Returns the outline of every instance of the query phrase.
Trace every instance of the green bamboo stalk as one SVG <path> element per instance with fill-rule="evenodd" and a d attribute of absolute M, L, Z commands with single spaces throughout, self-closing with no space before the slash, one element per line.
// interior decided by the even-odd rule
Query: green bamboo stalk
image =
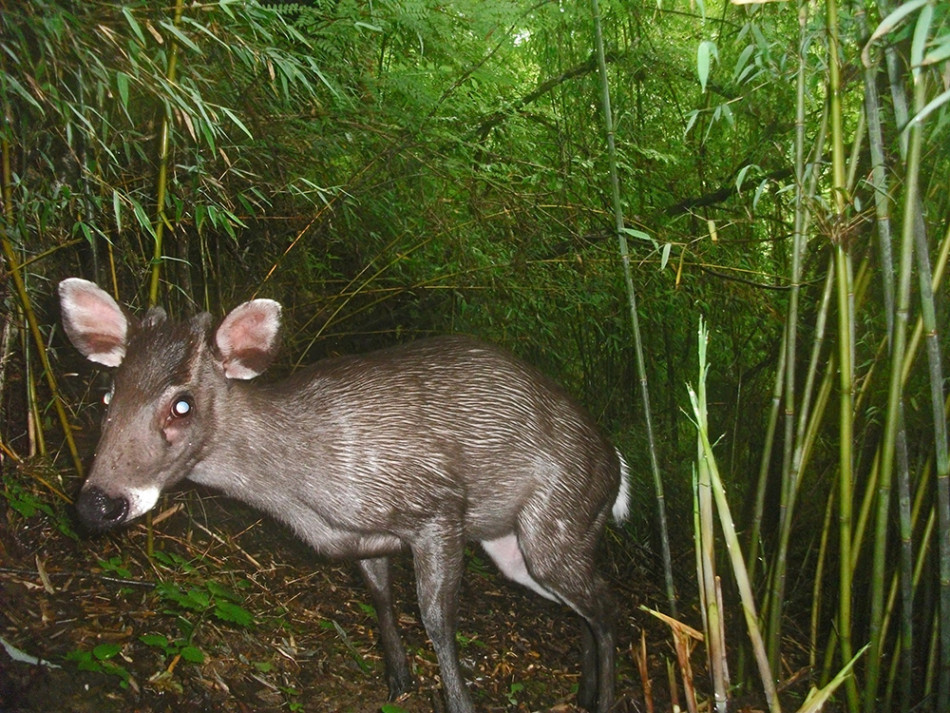
<path fill-rule="evenodd" d="M 839 403 L 839 583 L 838 632 L 842 662 L 850 661 L 854 656 L 851 636 L 852 622 L 852 584 L 853 580 L 851 539 L 853 483 L 853 411 L 852 377 L 854 360 L 853 320 L 851 280 L 852 276 L 850 256 L 845 235 L 834 235 L 834 246 L 838 312 L 839 382 L 840 386 Z M 834 221 L 843 224 L 846 208 L 846 187 L 842 117 L 837 0 L 826 0 L 826 27 L 828 38 L 828 87 L 831 123 L 830 127 L 832 163 L 832 192 L 835 210 Z M 853 713 L 859 709 L 859 693 L 854 677 L 849 677 L 846 683 L 848 707 Z"/>
<path fill-rule="evenodd" d="M 865 115 L 868 123 L 869 147 L 872 168 L 870 184 L 874 194 L 878 252 L 881 268 L 882 287 L 889 348 L 893 359 L 895 321 L 894 272 L 891 244 L 891 227 L 889 194 L 880 104 L 877 89 L 878 67 L 865 63 L 864 68 Z M 909 461 L 903 415 L 903 400 L 898 409 L 894 447 L 900 475 L 898 479 L 901 540 L 902 602 L 902 645 L 901 650 L 902 671 L 901 710 L 906 713 L 910 705 L 913 659 L 913 597 L 911 592 L 910 573 L 912 548 L 906 502 L 908 497 Z M 857 6 L 855 14 L 861 36 L 868 36 L 864 6 Z M 867 694 L 871 689 L 870 678 L 865 693 L 865 710 L 870 712 L 874 697 Z M 881 643 L 887 630 L 886 624 L 880 628 Z M 875 651 L 875 641 L 870 645 Z"/>
<path fill-rule="evenodd" d="M 805 245 L 806 210 L 804 197 L 805 181 L 805 85 L 809 39 L 807 31 L 808 4 L 800 0 L 798 8 L 799 26 L 798 68 L 796 82 L 796 123 L 794 147 L 796 184 L 789 305 L 786 319 L 784 394 L 785 413 L 784 424 L 784 443 L 779 526 L 779 541 L 772 574 L 769 602 L 769 620 L 766 629 L 768 659 L 774 676 L 778 677 L 780 670 L 780 649 L 784 596 L 787 567 L 787 552 L 796 489 L 795 474 L 792 468 L 796 414 L 796 384 L 795 375 L 797 363 L 796 353 L 798 334 L 798 305 L 801 285 L 802 257 Z"/>
<path fill-rule="evenodd" d="M 933 292 L 931 287 L 929 251 L 924 231 L 916 229 L 920 214 L 916 209 L 918 205 L 917 182 L 923 139 L 923 126 L 917 122 L 911 122 L 907 168 L 908 178 L 913 171 L 914 183 L 905 187 L 905 230 L 912 234 L 917 246 L 918 275 L 921 303 L 921 312 L 926 338 L 933 423 L 938 511 L 940 604 L 940 651 L 937 696 L 937 710 L 950 710 L 950 456 L 948 452 L 948 437 L 943 388 L 944 379 Z M 919 111 L 926 102 L 927 91 L 926 74 L 919 72 L 915 75 L 914 110 Z"/>
<path fill-rule="evenodd" d="M 828 498 L 821 530 L 820 541 L 812 587 L 812 606 L 810 615 L 809 644 L 809 663 L 812 670 L 817 670 L 817 662 L 818 642 L 821 631 L 824 572 L 828 557 L 830 544 L 833 533 L 832 519 L 835 500 L 833 496 Z M 829 360 L 816 401 L 815 414 L 823 414 L 831 399 L 835 360 L 833 355 Z M 829 641 L 826 647 L 825 663 L 822 667 L 821 680 L 827 680 L 830 670 L 832 645 Z M 810 422 L 812 431 L 810 441 L 813 442 L 819 430 L 820 419 L 812 418 Z M 830 639 L 836 642 L 836 636 L 833 629 Z"/>
<path fill-rule="evenodd" d="M 165 227 L 168 223 L 165 207 L 168 184 L 168 167 L 170 152 L 170 134 L 173 122 L 171 106 L 166 103 L 160 130 L 158 175 L 156 181 L 156 215 L 154 233 L 154 248 L 151 269 L 149 296 L 149 306 L 155 306 L 158 302 L 161 267 L 163 259 L 163 240 Z M 176 80 L 179 45 L 173 36 L 170 40 L 169 60 L 166 72 L 166 78 L 171 86 Z M 176 27 L 180 25 L 183 12 L 184 0 L 176 0 L 175 10 L 173 22 Z"/>
<path fill-rule="evenodd" d="M 872 562 L 869 631 L 871 651 L 866 674 L 864 698 L 865 712 L 870 713 L 877 707 L 876 694 L 879 682 L 881 659 L 883 655 L 883 633 L 881 627 L 883 617 L 888 528 L 891 503 L 891 491 L 898 435 L 901 425 L 901 371 L 905 355 L 911 295 L 911 274 L 913 262 L 913 219 L 910 209 L 917 201 L 917 176 L 919 168 L 919 140 L 916 153 L 912 151 L 905 176 L 905 216 L 902 234 L 895 308 L 886 418 L 881 450 L 880 467 L 877 484 L 877 507 Z"/>
<path fill-rule="evenodd" d="M 929 495 L 930 478 L 925 475 L 918 479 L 920 484 L 916 497 L 917 501 L 906 518 L 901 514 L 901 542 L 902 550 L 911 552 L 911 570 L 909 574 L 903 571 L 903 561 L 900 572 L 894 575 L 895 585 L 899 580 L 902 591 L 901 636 L 896 651 L 901 656 L 902 678 L 906 673 L 907 661 L 913 662 L 912 656 L 913 652 L 904 650 L 911 640 L 906 636 L 907 618 L 906 601 L 914 599 L 914 589 L 920 577 L 913 564 L 912 539 L 913 524 L 916 520 L 922 496 Z M 879 444 L 871 471 L 866 495 L 863 500 L 853 538 L 854 560 L 858 559 L 866 520 L 869 516 L 877 480 L 883 444 Z M 917 356 L 924 323 L 924 315 L 919 315 L 914 326 L 914 337 L 909 341 L 900 370 L 901 390 L 905 388 Z M 950 229 L 941 243 L 932 277 L 927 288 L 927 294 L 932 294 L 940 291 L 950 257 Z M 886 634 L 893 604 L 889 602 L 885 610 L 881 630 Z M 901 707 L 911 694 L 902 680 Z M 944 416 L 950 408 L 950 399 L 944 405 Z M 882 709 L 891 710 L 889 701 Z M 892 666 L 890 676 L 897 670 Z M 926 272 L 930 273 L 929 262 Z M 888 691 L 892 687 L 889 680 Z"/>
<path fill-rule="evenodd" d="M 937 293 L 950 263 L 950 225 L 941 243 L 933 273 L 931 292 Z M 924 325 L 922 317 L 919 316 L 908 344 L 907 357 L 902 374 L 902 385 L 906 384 L 910 376 L 911 371 L 924 334 Z"/>
<path fill-rule="evenodd" d="M 750 579 L 756 582 L 760 554 L 759 549 L 761 545 L 761 529 L 765 507 L 765 499 L 771 465 L 772 453 L 782 399 L 785 370 L 785 360 L 787 356 L 786 341 L 788 337 L 788 329 L 783 329 L 783 342 L 780 347 L 769 411 L 769 416 L 765 433 L 763 450 L 760 462 L 749 543 L 749 552 L 747 562 Z M 763 611 L 767 611 L 769 606 L 768 598 L 763 604 Z"/>
<path fill-rule="evenodd" d="M 927 700 L 933 697 L 934 681 L 939 675 L 937 671 L 937 662 L 939 657 L 941 621 L 941 613 L 938 609 L 934 609 L 933 613 L 931 631 L 931 636 L 928 649 L 927 663 L 924 681 L 922 699 Z"/>
<path fill-rule="evenodd" d="M 659 466 L 653 429 L 648 386 L 638 314 L 636 292 L 632 278 L 632 269 L 626 237 L 616 157 L 615 139 L 600 13 L 598 0 L 591 0 L 598 64 L 602 87 L 602 108 L 605 124 L 613 210 L 628 299 L 641 392 L 644 408 L 645 426 L 655 490 L 663 556 L 666 591 L 671 615 L 677 617 L 677 605 L 672 570 L 672 566 L 662 478 Z"/>
<path fill-rule="evenodd" d="M 772 713 L 780 713 L 781 708 L 759 625 L 754 597 L 737 533 L 716 463 L 712 446 L 709 440 L 706 416 L 705 379 L 707 371 L 706 356 L 707 331 L 701 321 L 699 335 L 699 379 L 696 391 L 689 385 L 688 390 L 701 450 L 699 459 L 704 463 L 709 475 L 709 486 L 712 491 L 732 570 L 739 592 L 743 612 L 768 707 Z"/>
<path fill-rule="evenodd" d="M 696 543 L 704 629 L 710 676 L 713 684 L 715 709 L 721 713 L 725 713 L 728 706 L 728 685 L 725 672 L 725 644 L 721 636 L 722 615 L 717 594 L 717 580 L 715 568 L 715 541 L 714 508 L 709 462 L 704 453 L 702 439 L 697 435 L 697 481 L 696 496 L 699 515 L 699 537 Z M 698 407 L 695 412 L 699 430 L 708 432 L 707 410 L 705 386 L 706 376 L 706 336 L 701 323 L 699 345 L 700 377 L 698 387 Z"/>
<path fill-rule="evenodd" d="M 794 487 L 793 496 L 797 496 L 801 483 L 801 477 L 811 452 L 813 443 L 822 422 L 827 401 L 820 398 L 816 400 L 814 411 L 811 402 L 823 349 L 828 316 L 832 299 L 834 283 L 833 261 L 829 261 L 829 265 L 826 276 L 815 324 L 815 333 L 807 371 L 805 385 L 802 391 L 802 404 L 795 436 L 795 448 L 791 465 Z M 826 374 L 828 379 L 833 372 L 828 370 Z"/>
<path fill-rule="evenodd" d="M 42 366 L 48 387 L 53 398 L 54 407 L 63 430 L 67 446 L 77 473 L 82 477 L 83 465 L 74 440 L 70 423 L 63 404 L 63 400 L 52 368 L 48 358 L 48 351 L 33 308 L 29 293 L 23 279 L 12 243 L 5 228 L 0 235 L 0 242 L 7 265 L 7 271 L 13 279 L 14 287 L 22 308 Z"/>
<path fill-rule="evenodd" d="M 929 556 L 931 538 L 936 524 L 936 514 L 932 505 L 929 510 L 927 519 L 919 538 L 920 544 L 911 574 L 910 588 L 912 596 L 917 590 L 924 568 Z M 905 663 L 910 657 L 903 650 L 907 640 L 901 635 L 896 641 L 896 649 L 892 655 L 882 710 L 892 710 L 893 688 L 899 665 L 902 669 Z M 899 589 L 903 589 L 903 571 L 896 571 L 892 576 L 882 626 L 882 631 L 887 632 L 894 611 Z M 928 488 L 920 487 L 916 494 L 911 516 L 912 527 L 918 522 L 928 493 Z M 901 707 L 904 707 L 905 685 L 901 682 Z M 928 461 L 924 474 L 920 479 L 922 483 L 929 480 L 926 472 L 931 465 Z M 906 595 L 901 591 L 901 599 Z M 902 610 L 901 617 L 905 616 Z"/>
<path fill-rule="evenodd" d="M 939 614 L 935 616 L 934 641 L 939 640 L 937 710 L 947 710 L 950 706 L 950 476 L 938 464 L 937 485 L 937 497 L 941 516 L 938 521 L 940 548 L 938 559 L 940 585 L 939 600 Z M 871 44 L 883 34 L 889 33 L 911 13 L 919 13 L 911 47 L 915 113 L 922 107 L 926 94 L 924 84 L 926 75 L 920 63 L 928 37 L 935 3 L 907 3 L 893 12 L 890 3 L 885 0 L 878 0 L 880 15 L 885 18 L 862 54 L 864 62 L 867 66 Z M 917 122 L 908 123 L 909 112 L 904 87 L 903 62 L 894 43 L 887 43 L 884 48 L 896 125 L 910 127 L 899 135 L 899 146 L 906 165 L 910 164 L 910 145 L 915 133 L 919 135 L 922 129 Z M 938 349 L 928 346 L 928 352 L 937 457 L 946 460 L 947 440 L 946 418 L 939 408 L 941 383 L 935 380 L 941 371 Z M 905 220 L 913 220 L 918 253 L 926 255 L 928 250 L 922 209 L 918 198 L 918 203 L 908 207 L 905 200 Z M 918 268 L 918 278 L 923 283 L 931 271 L 924 265 Z M 926 305 L 933 300 L 926 295 L 927 286 L 923 285 L 921 292 L 922 302 Z M 915 332 L 909 351 L 915 351 L 919 332 Z M 927 338 L 936 345 L 936 333 L 932 332 Z M 910 369 L 909 364 L 905 364 L 905 373 Z M 904 516 L 902 510 L 902 531 L 904 526 Z"/>
<path fill-rule="evenodd" d="M 67 446 L 77 473 L 82 477 L 83 467 L 55 375 L 49 361 L 47 348 L 21 271 L 12 241 L 7 231 L 15 222 L 12 186 L 11 146 L 5 137 L 0 143 L 0 192 L 3 198 L 3 212 L 4 224 L 0 233 L 0 243 L 6 263 L 6 270 L 13 280 L 14 288 L 24 313 L 54 404 L 54 408 L 63 431 Z M 3 122 L 9 127 L 13 126 L 13 117 L 9 104 L 5 101 L 2 108 Z M 0 64 L 0 75 L 6 76 L 6 64 Z M 5 131 L 2 136 L 8 136 L 13 132 Z"/>

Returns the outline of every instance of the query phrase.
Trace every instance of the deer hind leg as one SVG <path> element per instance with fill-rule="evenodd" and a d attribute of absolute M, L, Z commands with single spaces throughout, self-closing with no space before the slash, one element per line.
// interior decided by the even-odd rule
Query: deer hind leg
<path fill-rule="evenodd" d="M 525 568 L 535 584 L 572 609 L 583 620 L 582 639 L 582 673 L 578 693 L 578 705 L 597 713 L 607 713 L 613 705 L 615 670 L 614 664 L 616 643 L 613 619 L 614 608 L 612 596 L 606 583 L 595 569 L 595 549 L 607 514 L 603 512 L 585 525 L 577 519 L 559 519 L 551 516 L 543 522 L 523 523 L 520 529 L 519 546 Z"/>
<path fill-rule="evenodd" d="M 554 601 L 561 601 L 553 592 L 543 586 L 531 576 L 520 548 L 518 538 L 515 532 L 496 539 L 481 541 L 482 547 L 494 562 L 504 576 L 534 591 L 544 597 Z"/>

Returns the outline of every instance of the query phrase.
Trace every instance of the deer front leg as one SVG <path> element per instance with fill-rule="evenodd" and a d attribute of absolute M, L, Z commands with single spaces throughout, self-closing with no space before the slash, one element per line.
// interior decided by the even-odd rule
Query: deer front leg
<path fill-rule="evenodd" d="M 386 678 L 391 700 L 411 690 L 416 686 L 410 670 L 406 653 L 398 629 L 392 601 L 392 595 L 390 583 L 390 564 L 388 556 L 368 559 L 357 560 L 357 564 L 371 595 L 376 611 L 381 643 L 383 648 Z"/>

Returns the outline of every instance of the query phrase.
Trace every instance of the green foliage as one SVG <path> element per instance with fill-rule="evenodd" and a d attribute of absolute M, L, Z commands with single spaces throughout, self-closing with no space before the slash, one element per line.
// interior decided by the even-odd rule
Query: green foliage
<path fill-rule="evenodd" d="M 30 519 L 40 515 L 46 516 L 60 533 L 74 540 L 79 539 L 72 525 L 68 514 L 59 500 L 51 502 L 49 497 L 37 493 L 36 489 L 25 484 L 11 475 L 5 474 L 3 480 L 3 489 L 1 494 L 9 507 L 25 519 Z"/>
<path fill-rule="evenodd" d="M 78 670 L 95 672 L 117 677 L 122 688 L 127 688 L 131 679 L 131 674 L 125 667 L 112 660 L 121 653 L 121 648 L 118 644 L 104 643 L 96 646 L 90 651 L 80 650 L 74 650 L 67 653 L 66 660 L 75 664 Z"/>
<path fill-rule="evenodd" d="M 516 706 L 518 705 L 518 694 L 524 690 L 524 684 L 516 682 L 510 684 L 507 696 L 508 701 L 511 705 Z"/>
<path fill-rule="evenodd" d="M 123 560 L 120 556 L 116 555 L 107 560 L 98 560 L 99 565 L 103 571 L 110 572 L 119 577 L 128 579 L 132 577 L 131 571 L 126 566 Z"/>
<path fill-rule="evenodd" d="M 407 713 L 406 709 L 402 708 L 402 707 L 395 704 L 389 703 L 381 705 L 380 709 L 381 713 Z"/>
<path fill-rule="evenodd" d="M 139 641 L 148 646 L 156 648 L 160 650 L 166 658 L 179 656 L 185 661 L 191 663 L 200 664 L 204 662 L 204 653 L 198 648 L 189 644 L 184 639 L 179 639 L 172 641 L 165 636 L 160 634 L 146 634 L 139 637 Z"/>
<path fill-rule="evenodd" d="M 169 607 L 165 613 L 179 614 L 180 620 L 184 614 L 191 613 L 202 615 L 211 615 L 220 621 L 229 623 L 242 628 L 251 628 L 254 624 L 254 617 L 238 603 L 242 601 L 242 596 L 210 579 L 201 585 L 184 588 L 174 582 L 168 581 L 159 582 L 156 586 L 156 591 Z M 189 624 L 189 635 L 191 629 Z"/>
<path fill-rule="evenodd" d="M 301 701 L 296 698 L 301 695 L 301 691 L 289 686 L 278 686 L 278 690 L 284 695 L 288 709 L 293 713 L 304 711 L 305 707 Z"/>

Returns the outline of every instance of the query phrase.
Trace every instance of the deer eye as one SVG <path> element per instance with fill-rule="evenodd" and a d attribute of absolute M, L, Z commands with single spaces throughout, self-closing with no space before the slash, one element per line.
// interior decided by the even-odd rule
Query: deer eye
<path fill-rule="evenodd" d="M 104 406 L 109 406 L 113 397 L 114 387 L 110 386 L 109 390 L 103 394 L 102 398 L 102 402 Z"/>
<path fill-rule="evenodd" d="M 183 394 L 176 397 L 172 402 L 170 412 L 171 417 L 178 419 L 187 417 L 191 415 L 194 409 L 193 401 L 191 396 L 187 394 Z"/>

